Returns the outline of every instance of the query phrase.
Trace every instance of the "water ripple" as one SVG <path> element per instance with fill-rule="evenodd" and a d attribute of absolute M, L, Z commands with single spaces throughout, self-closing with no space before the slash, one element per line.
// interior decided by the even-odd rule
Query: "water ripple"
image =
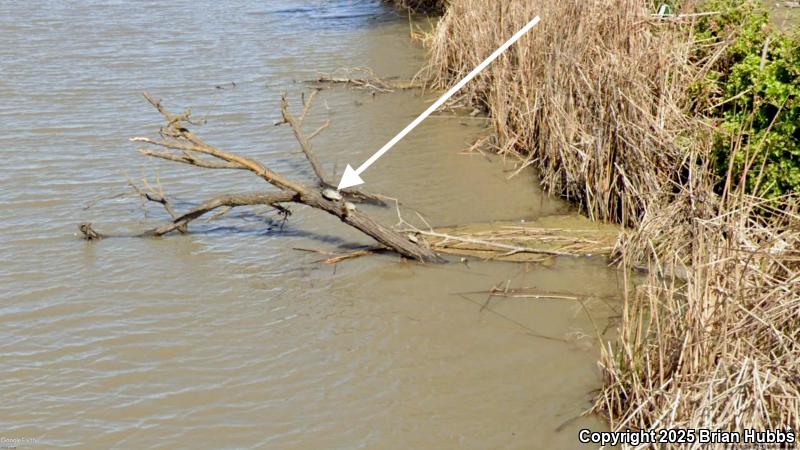
<path fill-rule="evenodd" d="M 584 394 L 596 384 L 592 377 L 547 376 L 540 367 L 559 374 L 592 373 L 595 357 L 541 344 L 516 326 L 482 314 L 452 292 L 483 289 L 519 270 L 505 265 L 480 266 L 479 271 L 413 267 L 387 255 L 334 267 L 315 263 L 324 256 L 291 250 L 296 247 L 337 251 L 371 242 L 341 225 L 338 219 L 298 206 L 287 225 L 265 207 L 232 212 L 217 220 L 193 225 L 189 234 L 156 239 L 111 239 L 88 243 L 75 238 L 76 224 L 89 220 L 106 233 L 135 233 L 169 219 L 157 204 L 143 205 L 129 190 L 126 179 L 159 181 L 181 212 L 220 192 L 269 190 L 258 178 L 224 171 L 204 173 L 186 166 L 143 160 L 127 137 L 156 134 L 161 119 L 139 95 L 146 89 L 177 111 L 192 106 L 195 117 L 208 120 L 198 131 L 215 145 L 261 159 L 277 170 L 306 181 L 313 178 L 287 127 L 276 127 L 280 97 L 285 90 L 297 106 L 306 80 L 341 67 L 372 66 L 377 72 L 410 79 L 423 60 L 423 52 L 407 39 L 409 22 L 377 0 L 197 1 L 38 1 L 0 3 L 0 325 L 0 430 L 4 437 L 36 437 L 46 446 L 85 448 L 376 448 L 447 448 L 471 438 L 486 448 L 514 448 L 508 437 L 515 430 L 522 446 L 539 441 L 556 416 L 573 416 L 585 409 Z M 435 223 L 526 217 L 558 211 L 562 205 L 543 199 L 529 176 L 506 182 L 502 166 L 489 166 L 481 159 L 457 154 L 486 128 L 438 119 L 417 130 L 370 174 L 371 187 L 410 200 Z M 322 91 L 308 125 L 333 124 L 314 144 L 330 173 L 386 141 L 429 102 L 409 92 L 377 96 L 345 88 Z M 589 322 L 569 305 L 512 305 L 508 313 L 555 333 L 571 327 L 591 331 Z M 568 288 L 581 278 L 595 290 L 615 290 L 615 278 L 600 264 L 559 279 L 549 269 L 532 269 L 525 280 Z M 555 392 L 565 399 L 545 411 L 519 393 Z M 397 220 L 393 211 L 369 210 L 390 224 Z"/>

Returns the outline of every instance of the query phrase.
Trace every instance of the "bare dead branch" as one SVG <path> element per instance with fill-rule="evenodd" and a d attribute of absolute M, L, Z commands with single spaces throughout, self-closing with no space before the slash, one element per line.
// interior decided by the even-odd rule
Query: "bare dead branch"
<path fill-rule="evenodd" d="M 209 200 L 188 212 L 174 219 L 172 223 L 165 225 L 144 233 L 144 235 L 151 236 L 162 236 L 173 231 L 186 227 L 191 221 L 201 217 L 207 213 L 221 207 L 233 208 L 235 207 L 259 205 L 271 205 L 275 206 L 279 203 L 285 203 L 293 201 L 296 194 L 291 192 L 282 191 L 271 193 L 239 194 L 229 194 L 216 197 Z"/>
<path fill-rule="evenodd" d="M 84 236 L 85 240 L 99 240 L 105 236 L 101 234 L 94 230 L 91 223 L 86 222 L 79 225 L 79 230 Z"/>
<path fill-rule="evenodd" d="M 350 252 L 342 253 L 338 253 L 327 251 L 320 249 L 301 248 L 297 247 L 293 248 L 293 250 L 319 254 L 327 257 L 328 258 L 316 262 L 328 265 L 336 264 L 340 262 L 352 259 L 378 254 L 386 251 L 385 247 L 372 246 Z"/>
<path fill-rule="evenodd" d="M 206 222 L 210 222 L 218 219 L 226 214 L 233 209 L 233 207 L 227 206 L 223 207 L 220 211 L 216 213 L 211 217 L 206 220 Z"/>
<path fill-rule="evenodd" d="M 424 84 L 414 80 L 409 80 L 387 79 L 379 77 L 373 70 L 367 67 L 356 67 L 352 68 L 342 68 L 330 73 L 320 73 L 316 79 L 307 81 L 307 83 L 316 84 L 318 89 L 325 85 L 345 85 L 356 89 L 369 90 L 374 94 L 379 93 L 388 93 L 400 90 L 419 89 L 424 88 Z"/>
<path fill-rule="evenodd" d="M 294 135 L 320 183 L 330 185 L 325 174 L 320 162 L 312 150 L 310 142 L 304 135 L 302 131 L 302 124 L 315 96 L 317 91 L 313 91 L 307 100 L 306 105 L 299 119 L 296 119 L 289 110 L 288 106 L 288 102 L 285 95 L 281 98 L 281 109 L 283 120 L 291 126 Z"/>
<path fill-rule="evenodd" d="M 353 252 L 331 257 L 320 262 L 329 265 L 336 264 L 343 261 L 372 255 L 376 254 L 376 251 L 370 250 L 360 250 Z M 378 250 L 383 250 L 382 248 Z"/>
<path fill-rule="evenodd" d="M 226 213 L 232 208 L 244 206 L 270 205 L 284 214 L 291 214 L 288 210 L 279 204 L 292 202 L 296 194 L 288 191 L 260 193 L 227 194 L 215 197 L 194 208 L 185 214 L 174 217 L 173 221 L 168 224 L 135 235 L 108 235 L 97 232 L 90 223 L 83 223 L 79 224 L 79 230 L 87 240 L 96 240 L 108 237 L 159 237 L 174 231 L 186 232 L 189 223 L 218 208 L 225 209 L 219 215 Z M 144 192 L 140 195 L 147 196 L 148 200 L 160 203 L 159 199 L 156 195 Z"/>
<path fill-rule="evenodd" d="M 289 110 L 288 103 L 284 95 L 281 100 L 281 108 L 283 123 L 289 124 L 292 129 L 293 133 L 317 178 L 321 186 L 332 188 L 336 186 L 335 181 L 330 179 L 326 174 L 319 160 L 313 151 L 310 141 L 331 124 L 327 122 L 314 131 L 310 136 L 306 137 L 302 129 L 303 118 L 311 107 L 317 91 L 314 91 L 305 101 L 305 107 L 300 119 L 296 119 Z M 366 192 L 357 188 L 351 188 L 341 191 L 355 201 L 367 201 L 381 205 L 386 205 L 385 197 L 379 195 Z"/>
<path fill-rule="evenodd" d="M 145 93 L 145 98 L 167 121 L 160 131 L 163 140 L 158 141 L 144 137 L 134 137 L 132 141 L 166 148 L 182 152 L 181 154 L 144 149 L 140 150 L 145 155 L 205 168 L 220 169 L 242 169 L 250 171 L 280 190 L 269 193 L 223 195 L 209 200 L 179 217 L 174 212 L 162 192 L 147 192 L 136 188 L 146 199 L 161 203 L 174 218 L 171 223 L 146 232 L 141 236 L 161 236 L 176 230 L 185 230 L 189 223 L 215 209 L 257 205 L 270 205 L 288 213 L 281 203 L 300 203 L 326 212 L 337 217 L 343 222 L 371 237 L 387 248 L 407 258 L 430 262 L 441 261 L 440 257 L 428 247 L 413 241 L 403 234 L 379 224 L 341 197 L 324 192 L 333 186 L 326 180 L 322 167 L 302 129 L 302 122 L 307 115 L 315 95 L 311 95 L 305 103 L 303 112 L 299 121 L 290 113 L 286 99 L 282 98 L 281 107 L 285 122 L 289 123 L 308 161 L 318 178 L 319 184 L 318 188 L 311 188 L 302 183 L 294 181 L 272 170 L 257 160 L 222 150 L 205 142 L 187 128 L 187 124 L 191 124 L 191 109 L 179 115 L 172 114 L 160 101 Z M 82 224 L 80 230 L 87 239 L 98 239 L 104 236 L 92 229 L 91 224 Z M 366 198 L 375 196 L 357 191 L 345 191 L 348 197 L 362 196 Z M 207 155 L 222 161 L 212 161 L 194 156 L 194 154 Z M 325 127 L 314 132 L 314 137 Z"/>
<path fill-rule="evenodd" d="M 224 169 L 247 170 L 247 168 L 239 165 L 225 162 L 212 161 L 207 159 L 194 157 L 189 154 L 180 154 L 165 152 L 160 152 L 147 149 L 140 149 L 139 152 L 143 155 L 191 165 L 201 168 L 214 169 Z"/>
<path fill-rule="evenodd" d="M 301 128 L 313 104 L 313 102 L 319 90 L 313 90 L 307 100 L 303 95 L 303 110 L 298 120 L 298 124 Z M 282 99 L 285 100 L 285 95 Z"/>
<path fill-rule="evenodd" d="M 168 199 L 166 197 L 162 192 L 157 192 L 148 185 L 149 190 L 144 190 L 134 183 L 133 180 L 129 179 L 128 183 L 131 188 L 135 190 L 140 197 L 145 200 L 156 203 L 161 204 L 168 214 L 174 219 L 178 216 L 177 215 Z"/>
<path fill-rule="evenodd" d="M 131 141 L 142 142 L 177 149 L 206 154 L 231 163 L 239 165 L 249 170 L 269 183 L 281 189 L 286 189 L 298 192 L 308 189 L 303 185 L 289 180 L 285 177 L 269 169 L 256 160 L 227 152 L 207 144 L 183 126 L 183 122 L 188 120 L 188 114 L 177 116 L 172 114 L 157 100 L 145 92 L 144 97 L 167 119 L 167 125 L 161 129 L 163 133 L 179 141 L 184 140 L 193 145 L 155 141 L 147 138 L 132 138 Z"/>
<path fill-rule="evenodd" d="M 307 140 L 310 141 L 330 126 L 330 121 L 326 121 L 325 123 L 318 128 L 307 137 Z"/>

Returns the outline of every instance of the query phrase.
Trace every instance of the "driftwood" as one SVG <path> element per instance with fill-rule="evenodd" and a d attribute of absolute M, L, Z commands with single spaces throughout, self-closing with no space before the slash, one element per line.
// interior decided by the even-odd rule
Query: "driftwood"
<path fill-rule="evenodd" d="M 399 230 L 417 234 L 432 248 L 439 253 L 474 257 L 493 260 L 520 262 L 532 262 L 541 261 L 549 257 L 589 257 L 594 256 L 611 257 L 619 236 L 619 230 L 612 227 L 591 226 L 563 228 L 502 223 L 480 224 L 424 230 L 407 227 Z"/>
<path fill-rule="evenodd" d="M 328 85 L 344 85 L 359 89 L 370 90 L 374 93 L 388 93 L 398 91 L 424 88 L 423 84 L 412 80 L 407 80 L 385 79 L 378 77 L 370 68 L 364 68 L 358 67 L 350 69 L 340 69 L 332 73 L 320 73 L 316 79 L 306 81 L 318 87 Z"/>
<path fill-rule="evenodd" d="M 185 232 L 190 222 L 223 207 L 223 214 L 230 208 L 255 205 L 269 205 L 288 215 L 288 211 L 281 204 L 294 203 L 303 204 L 335 216 L 344 223 L 371 237 L 387 249 L 407 258 L 425 262 L 438 262 L 443 260 L 423 242 L 416 242 L 407 235 L 380 224 L 356 208 L 352 202 L 367 200 L 382 202 L 382 197 L 356 189 L 347 189 L 332 195 L 334 188 L 333 180 L 327 177 L 311 146 L 311 140 L 327 127 L 327 123 L 309 135 L 304 134 L 303 126 L 313 100 L 315 91 L 304 104 L 303 110 L 297 118 L 290 112 L 285 96 L 281 103 L 283 122 L 290 126 L 317 179 L 313 186 L 286 177 L 254 159 L 228 152 L 207 143 L 188 129 L 192 123 L 189 111 L 179 114 L 173 114 L 159 101 L 145 92 L 144 97 L 167 121 L 160 131 L 161 139 L 156 140 L 144 137 L 135 137 L 130 140 L 150 146 L 139 151 L 144 155 L 207 169 L 248 170 L 278 190 L 269 192 L 230 194 L 210 199 L 184 214 L 176 214 L 162 193 L 147 193 L 135 187 L 141 196 L 147 200 L 162 204 L 173 218 L 172 222 L 140 234 L 141 237 L 158 237 L 174 231 Z M 78 228 L 86 239 L 101 239 L 107 236 L 94 230 L 91 223 L 83 223 Z"/>

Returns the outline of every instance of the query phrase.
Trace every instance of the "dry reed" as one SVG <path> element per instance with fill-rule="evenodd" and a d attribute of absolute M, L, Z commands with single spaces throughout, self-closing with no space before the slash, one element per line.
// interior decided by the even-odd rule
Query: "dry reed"
<path fill-rule="evenodd" d="M 433 229 L 429 230 L 411 229 L 411 232 L 422 237 L 429 246 L 438 252 L 494 260 L 524 262 L 541 262 L 547 258 L 556 256 L 567 257 L 611 256 L 618 233 L 612 229 L 602 229 L 597 227 L 565 228 L 524 226 L 498 223 L 500 224 L 476 224 L 465 226 Z"/>
<path fill-rule="evenodd" d="M 673 250 L 662 249 L 662 260 L 652 259 L 651 266 L 672 263 L 685 266 L 686 280 L 653 275 L 624 301 L 623 320 L 617 345 L 604 347 L 601 361 L 606 377 L 606 385 L 596 404 L 597 410 L 607 414 L 614 428 L 702 428 L 734 431 L 790 428 L 797 430 L 800 425 L 800 275 L 800 217 L 795 206 L 787 204 L 781 213 L 765 216 L 756 210 L 766 206 L 760 199 L 738 196 L 729 205 L 720 205 L 717 215 L 709 219 L 695 218 L 686 229 L 687 241 L 672 241 Z M 661 216 L 663 227 L 673 227 L 674 222 L 667 209 Z M 686 443 L 685 448 L 718 448 L 713 446 Z M 689 259 L 677 258 L 688 253 Z"/>
<path fill-rule="evenodd" d="M 451 0 L 436 30 L 427 38 L 431 49 L 430 79 L 436 87 L 450 86 L 531 18 L 540 15 L 541 23 L 467 87 L 466 95 L 472 104 L 489 112 L 496 128 L 501 153 L 518 158 L 519 166 L 537 167 L 545 189 L 576 201 L 593 219 L 623 223 L 631 227 L 617 247 L 621 262 L 628 267 L 646 265 L 651 269 L 648 281 L 625 297 L 618 342 L 604 347 L 601 362 L 607 382 L 595 406 L 616 429 L 701 428 L 732 430 L 800 427 L 800 223 L 796 199 L 788 198 L 780 205 L 744 195 L 732 179 L 724 195 L 716 195 L 709 163 L 710 134 L 706 119 L 692 108 L 688 86 L 700 78 L 730 40 L 695 42 L 691 29 L 692 6 L 684 2 L 686 16 L 666 18 L 652 16 L 652 5 L 643 0 L 565 0 L 558 2 L 539 0 Z M 691 59 L 698 45 L 705 46 L 706 60 Z M 688 443 L 681 447 L 694 448 L 701 445 Z"/>
<path fill-rule="evenodd" d="M 673 34 L 653 32 L 654 22 L 640 0 L 595 1 L 569 0 L 561 2 L 460 0 L 452 2 L 431 39 L 432 58 L 430 72 L 436 86 L 445 87 L 474 67 L 499 44 L 537 14 L 542 17 L 541 24 L 479 76 L 467 89 L 472 102 L 491 113 L 505 153 L 521 155 L 523 165 L 532 165 L 539 169 L 543 184 L 549 191 L 579 202 L 591 218 L 635 225 L 653 197 L 669 189 L 685 155 L 674 138 L 690 128 L 679 106 L 686 96 L 684 86 L 692 81 L 693 72 L 687 69 L 688 45 L 680 45 Z"/>

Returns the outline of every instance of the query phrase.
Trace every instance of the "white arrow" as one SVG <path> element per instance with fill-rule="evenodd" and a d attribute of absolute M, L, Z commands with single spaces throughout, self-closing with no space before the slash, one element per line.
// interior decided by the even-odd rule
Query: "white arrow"
<path fill-rule="evenodd" d="M 348 164 L 338 186 L 339 190 L 364 183 L 360 176 L 362 173 L 430 115 L 443 105 L 446 101 L 463 87 L 525 34 L 537 24 L 541 19 L 537 16 L 527 24 L 461 80 L 437 100 L 433 104 L 360 166 L 355 170 Z"/>

